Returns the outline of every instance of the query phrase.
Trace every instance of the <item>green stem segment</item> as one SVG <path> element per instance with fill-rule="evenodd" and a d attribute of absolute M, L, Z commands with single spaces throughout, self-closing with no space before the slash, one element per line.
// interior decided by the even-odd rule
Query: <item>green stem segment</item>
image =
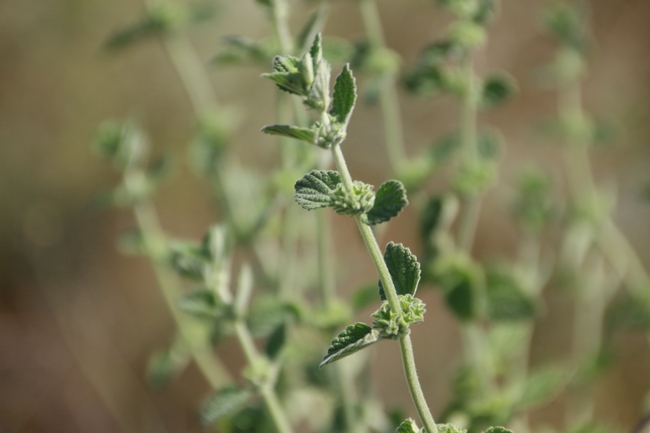
<path fill-rule="evenodd" d="M 398 173 L 402 168 L 407 159 L 404 142 L 400 108 L 394 75 L 384 77 L 383 81 L 380 86 L 379 97 L 382 114 L 386 144 L 390 163 L 393 172 Z M 382 29 L 381 21 L 375 0 L 360 0 L 360 9 L 368 41 L 371 46 L 376 48 L 385 47 L 385 41 Z"/>
<path fill-rule="evenodd" d="M 425 429 L 429 433 L 438 433 L 437 427 L 426 402 L 421 386 L 418 379 L 410 334 L 400 338 L 400 345 L 402 353 L 403 363 L 406 378 L 412 398 Z M 401 314 L 401 308 L 397 292 L 372 229 L 361 221 L 360 217 L 356 215 L 355 219 L 362 237 L 381 280 L 391 310 L 397 314 Z M 347 192 L 352 192 L 352 179 L 339 144 L 334 144 L 331 149 L 337 167 L 343 181 L 343 185 Z"/>

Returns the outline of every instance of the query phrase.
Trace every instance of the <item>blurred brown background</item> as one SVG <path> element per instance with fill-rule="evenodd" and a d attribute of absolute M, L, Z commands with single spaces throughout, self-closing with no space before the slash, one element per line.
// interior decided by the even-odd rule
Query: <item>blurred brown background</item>
<path fill-rule="evenodd" d="M 194 410 L 209 390 L 193 366 L 164 392 L 149 392 L 142 377 L 150 352 L 169 343 L 173 327 L 147 261 L 122 256 L 115 248 L 115 239 L 133 220 L 125 210 L 97 211 L 87 205 L 94 194 L 115 184 L 119 175 L 88 150 L 98 124 L 108 118 L 138 117 L 157 149 L 170 150 L 178 162 L 174 175 L 156 196 L 165 229 L 174 236 L 198 238 L 214 219 L 206 187 L 186 166 L 193 115 L 175 74 L 157 40 L 148 40 L 114 56 L 99 49 L 111 31 L 140 17 L 144 9 L 139 1 L 73 0 L 1 0 L 0 5 L 0 432 L 158 432 L 199 431 Z M 650 2 L 643 0 L 592 0 L 591 7 L 596 49 L 585 89 L 584 105 L 597 118 L 610 119 L 623 131 L 613 145 L 594 151 L 595 172 L 601 183 L 616 185 L 619 201 L 615 217 L 645 262 L 650 264 L 650 205 L 642 199 L 643 185 L 650 180 Z M 506 69 L 519 81 L 520 95 L 505 106 L 482 116 L 481 121 L 501 128 L 509 145 L 500 163 L 500 185 L 489 195 L 480 224 L 476 252 L 479 257 L 512 256 L 518 234 L 507 214 L 513 180 L 522 167 L 536 163 L 556 174 L 556 186 L 562 189 L 559 147 L 534 137 L 535 124 L 555 111 L 555 92 L 542 89 L 534 77 L 537 69 L 552 58 L 554 46 L 540 30 L 540 12 L 549 2 L 538 0 L 504 0 L 501 19 L 491 27 L 489 44 L 478 60 L 479 70 Z M 221 102 L 244 112 L 244 120 L 232 146 L 246 163 L 268 174 L 278 159 L 274 142 L 258 133 L 260 127 L 273 121 L 274 90 L 255 67 L 219 70 L 208 65 Z M 449 379 L 460 357 L 457 328 L 438 295 L 428 290 L 424 296 L 429 308 L 426 324 L 414 331 L 416 353 L 427 396 L 435 412 L 440 410 L 449 394 Z M 650 387 L 650 351 L 643 335 L 621 337 L 621 359 L 597 391 L 601 418 L 630 430 L 642 413 L 643 400 Z M 400 53 L 408 66 L 424 45 L 441 35 L 450 19 L 430 0 L 379 0 L 388 45 Z M 257 39 L 271 33 L 264 16 L 252 0 L 219 1 L 216 20 L 189 30 L 200 57 L 206 60 L 220 47 L 220 36 L 238 33 Z M 346 149 L 350 168 L 360 179 L 377 184 L 390 173 L 383 149 L 379 107 L 359 107 L 354 118 Z M 457 113 L 451 100 L 417 99 L 401 94 L 408 150 L 414 154 L 453 126 Z M 549 293 L 547 315 L 541 318 L 535 341 L 535 357 L 560 357 L 567 351 L 569 306 L 561 295 Z M 381 345 L 372 367 L 387 402 L 410 407 L 397 352 Z M 355 227 L 335 219 L 340 226 L 336 245 L 341 258 L 356 257 L 363 261 L 363 272 L 353 275 L 341 268 L 340 287 L 348 291 L 374 277 L 360 242 L 346 245 Z M 336 1 L 324 33 L 358 39 L 364 34 L 354 1 Z M 415 215 L 409 210 L 389 228 L 386 238 L 417 246 L 412 227 Z M 313 4 L 295 2 L 292 30 L 298 30 Z M 540 412 L 534 420 L 558 422 L 560 402 Z M 239 357 L 236 345 L 226 345 L 221 355 Z"/>

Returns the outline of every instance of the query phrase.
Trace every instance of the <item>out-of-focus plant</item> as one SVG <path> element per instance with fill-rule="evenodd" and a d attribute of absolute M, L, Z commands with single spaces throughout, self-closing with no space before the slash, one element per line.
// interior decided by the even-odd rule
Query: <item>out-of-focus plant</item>
<path fill-rule="evenodd" d="M 553 129 L 563 144 L 571 195 L 568 216 L 552 200 L 550 177 L 539 171 L 525 172 L 518 181 L 511 213 L 521 233 L 516 259 L 482 263 L 472 253 L 483 198 L 496 183 L 498 156 L 505 144 L 497 130 L 477 128 L 479 112 L 500 106 L 518 90 L 514 78 L 502 71 L 480 76 L 475 71 L 475 55 L 487 43 L 488 25 L 498 16 L 499 0 L 437 0 L 455 18 L 443 40 L 430 44 L 402 78 L 408 91 L 422 96 L 449 95 L 459 104 L 459 125 L 416 158 L 406 155 L 396 86 L 400 63 L 398 54 L 386 47 L 375 0 L 359 0 L 367 40 L 357 44 L 321 35 L 329 6 L 321 1 L 295 37 L 289 32 L 288 19 L 291 3 L 285 0 L 258 0 L 254 2 L 266 13 L 273 35 L 260 41 L 241 35 L 227 37 L 211 62 L 218 67 L 253 65 L 273 70 L 262 75 L 277 84 L 276 122 L 261 131 L 279 137 L 281 165 L 264 185 L 260 175 L 241 165 L 229 145 L 236 122 L 231 111 L 219 105 L 207 68 L 192 47 L 185 28 L 211 18 L 210 8 L 144 0 L 145 16 L 115 33 L 105 45 L 115 51 L 147 38 L 158 38 L 177 72 L 195 115 L 196 129 L 190 151 L 195 170 L 210 184 L 218 210 L 217 221 L 200 241 L 171 239 L 162 229 L 151 198 L 170 167 L 165 157 L 151 164 L 149 142 L 134 122 L 107 125 L 101 129 L 96 148 L 123 173 L 120 185 L 104 196 L 110 203 L 133 209 L 136 226 L 118 242 L 123 250 L 149 257 L 178 330 L 169 347 L 151 356 L 148 374 L 152 386 L 163 387 L 194 360 L 214 392 L 200 407 L 200 421 L 223 432 L 290 433 L 300 424 L 310 431 L 427 433 L 508 433 L 503 424 L 520 433 L 534 431 L 526 415 L 568 389 L 567 430 L 576 433 L 602 429 L 595 421 L 592 389 L 611 354 L 610 337 L 621 328 L 649 329 L 650 323 L 650 281 L 641 261 L 613 221 L 614 198 L 598 188 L 589 166 L 588 149 L 605 131 L 589 119 L 580 102 L 580 80 L 587 67 L 588 40 L 584 17 L 574 8 L 562 4 L 547 12 L 547 25 L 561 44 L 551 71 L 559 92 L 559 115 Z M 451 382 L 453 395 L 435 423 L 416 373 L 409 327 L 424 320 L 425 304 L 415 296 L 421 278 L 437 287 L 461 326 L 465 359 Z M 357 86 L 350 67 L 366 73 L 365 101 L 380 101 L 388 160 L 396 180 L 387 180 L 378 188 L 352 178 L 341 149 L 357 99 Z M 574 353 L 570 366 L 532 366 L 529 357 L 535 324 L 542 307 L 541 293 L 551 280 L 575 287 Z M 323 207 L 354 218 L 379 276 L 379 284 L 357 290 L 351 303 L 343 303 L 337 292 L 330 242 L 332 235 Z M 422 427 L 403 415 L 387 414 L 372 391 L 364 350 L 347 362 L 335 362 L 382 340 L 398 340 L 406 378 Z M 407 191 L 416 195 L 423 263 L 404 245 L 390 242 L 382 253 L 372 230 L 393 218 L 408 204 Z M 247 362 L 240 376 L 226 370 L 214 349 L 227 337 L 238 340 Z M 451 190 L 430 194 L 429 180 L 442 166 L 449 166 Z M 556 222 L 563 222 L 562 244 L 553 270 L 553 246 L 542 241 Z M 378 300 L 382 302 L 373 314 L 373 324 L 356 323 L 341 330 L 356 312 Z M 332 66 L 348 62 L 338 76 L 330 93 Z M 297 207 L 315 211 L 311 225 Z M 326 170 L 333 160 L 338 171 Z M 317 114 L 312 120 L 304 108 Z"/>

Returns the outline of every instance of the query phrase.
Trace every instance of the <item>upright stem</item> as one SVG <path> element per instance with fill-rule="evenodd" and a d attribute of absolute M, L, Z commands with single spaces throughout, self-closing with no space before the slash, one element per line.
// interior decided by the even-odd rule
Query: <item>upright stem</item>
<path fill-rule="evenodd" d="M 400 338 L 400 345 L 402 353 L 403 363 L 406 378 L 411 395 L 426 432 L 431 433 L 438 433 L 437 427 L 426 402 L 421 386 L 418 379 L 410 335 L 406 335 Z M 362 222 L 360 216 L 355 217 L 358 228 L 381 280 L 388 302 L 393 313 L 401 316 L 401 308 L 397 292 L 382 254 L 371 228 Z M 353 182 L 339 144 L 334 144 L 331 149 L 337 167 L 342 179 L 344 187 L 348 193 L 352 193 Z"/>
<path fill-rule="evenodd" d="M 260 391 L 273 421 L 278 433 L 293 433 L 293 430 L 280 403 L 274 388 L 274 383 L 265 383 L 260 387 Z M 254 343 L 254 339 L 250 333 L 244 320 L 239 317 L 235 322 L 235 332 L 249 364 L 254 367 L 265 361 L 264 358 L 258 351 Z"/>
<path fill-rule="evenodd" d="M 381 84 L 379 93 L 379 97 L 382 113 L 383 124 L 388 155 L 391 166 L 393 172 L 399 172 L 407 159 L 404 142 L 400 108 L 397 90 L 395 83 L 395 79 L 392 75 L 385 78 Z M 360 9 L 368 41 L 371 47 L 385 47 L 385 42 L 380 18 L 375 0 L 360 0 Z"/>
<path fill-rule="evenodd" d="M 463 95 L 460 119 L 461 151 L 461 164 L 467 167 L 471 167 L 478 163 L 479 157 L 477 145 L 477 125 L 478 85 L 473 66 L 473 52 L 468 52 L 463 59 L 462 69 L 466 84 L 466 88 Z M 496 389 L 493 370 L 489 353 L 486 347 L 486 338 L 484 331 L 479 323 L 475 321 L 463 325 L 465 338 L 465 343 L 467 356 L 480 376 L 484 392 L 492 391 Z M 471 256 L 483 198 L 477 193 L 463 199 L 465 207 L 459 218 L 458 235 L 458 245 L 462 251 Z M 477 296 L 482 297 L 485 293 L 477 293 Z"/>
<path fill-rule="evenodd" d="M 155 211 L 152 204 L 147 201 L 138 203 L 133 207 L 138 227 L 143 237 L 146 249 L 149 253 L 154 271 L 166 303 L 178 330 L 199 369 L 213 389 L 217 389 L 232 381 L 227 370 L 210 349 L 197 347 L 192 342 L 192 334 L 187 325 L 187 321 L 192 319 L 180 311 L 176 304 L 182 293 L 178 286 L 177 277 L 163 265 L 164 256 L 166 249 L 166 241 Z M 128 167 L 125 173 L 125 182 L 128 188 L 141 173 L 134 167 Z"/>

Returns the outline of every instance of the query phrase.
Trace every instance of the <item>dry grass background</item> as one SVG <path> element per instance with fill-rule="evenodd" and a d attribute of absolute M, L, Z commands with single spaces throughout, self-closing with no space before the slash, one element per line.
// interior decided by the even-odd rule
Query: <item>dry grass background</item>
<path fill-rule="evenodd" d="M 123 0 L 1 0 L 0 5 L 0 432 L 155 432 L 199 431 L 193 411 L 208 390 L 194 367 L 162 393 L 148 391 L 142 377 L 149 353 L 168 342 L 173 328 L 146 260 L 123 257 L 114 249 L 116 235 L 133 223 L 127 211 L 94 212 L 86 205 L 95 192 L 115 184 L 117 175 L 88 151 L 98 124 L 107 118 L 138 117 L 157 148 L 171 151 L 180 164 L 156 199 L 167 232 L 182 237 L 199 237 L 214 219 L 206 187 L 186 166 L 186 150 L 193 122 L 190 107 L 163 50 L 155 40 L 144 42 L 118 55 L 109 55 L 99 47 L 112 30 L 137 18 L 144 10 L 140 2 Z M 585 87 L 585 106 L 596 116 L 615 121 L 624 132 L 612 146 L 593 152 L 597 178 L 618 188 L 619 205 L 615 217 L 645 262 L 650 264 L 650 205 L 641 199 L 642 185 L 650 180 L 650 3 L 645 0 L 591 0 L 596 51 Z M 561 196 L 563 184 L 559 147 L 537 139 L 533 131 L 538 120 L 554 112 L 555 93 L 539 88 L 534 71 L 552 57 L 553 46 L 540 30 L 540 10 L 550 2 L 539 0 L 504 0 L 502 17 L 490 30 L 490 42 L 478 61 L 479 70 L 499 68 L 509 71 L 520 82 L 521 94 L 504 107 L 482 116 L 481 122 L 501 128 L 509 145 L 500 165 L 500 184 L 489 196 L 480 222 L 476 250 L 479 257 L 512 256 L 518 235 L 506 212 L 513 179 L 522 167 L 535 162 L 553 172 Z M 273 90 L 255 68 L 221 70 L 208 66 L 221 102 L 238 107 L 246 115 L 233 145 L 245 163 L 268 174 L 278 160 L 274 142 L 258 133 L 259 127 L 273 121 Z M 621 359 L 598 388 L 598 415 L 629 430 L 641 414 L 643 399 L 650 388 L 650 350 L 644 337 L 631 335 L 619 340 Z M 429 291 L 424 296 L 429 308 L 427 322 L 414 331 L 415 346 L 426 393 L 435 411 L 440 410 L 449 394 L 449 377 L 460 359 L 457 327 L 436 293 Z M 379 0 L 388 45 L 410 63 L 426 43 L 441 35 L 449 19 L 428 0 Z M 375 184 L 387 178 L 389 171 L 382 144 L 381 118 L 377 107 L 362 107 L 356 113 L 346 145 L 350 168 L 358 177 Z M 197 50 L 205 61 L 218 49 L 220 36 L 236 33 L 258 38 L 269 34 L 268 24 L 252 0 L 220 1 L 218 20 L 189 31 Z M 416 99 L 401 94 L 408 152 L 414 154 L 454 124 L 457 112 L 451 100 Z M 571 305 L 566 294 L 551 290 L 546 294 L 548 306 L 535 337 L 534 359 L 566 356 Z M 352 274 L 341 265 L 340 286 L 347 291 L 374 277 L 352 226 L 337 218 L 336 246 L 342 260 L 361 260 L 362 271 Z M 380 346 L 373 363 L 379 389 L 388 403 L 410 405 L 396 352 Z M 358 39 L 364 33 L 354 1 L 335 1 L 325 33 Z M 391 225 L 385 237 L 415 246 L 412 209 Z M 561 400 L 536 414 L 533 420 L 560 424 Z M 220 351 L 234 370 L 241 356 L 235 344 L 226 344 Z M 309 10 L 302 2 L 297 4 L 291 27 L 297 30 Z"/>

